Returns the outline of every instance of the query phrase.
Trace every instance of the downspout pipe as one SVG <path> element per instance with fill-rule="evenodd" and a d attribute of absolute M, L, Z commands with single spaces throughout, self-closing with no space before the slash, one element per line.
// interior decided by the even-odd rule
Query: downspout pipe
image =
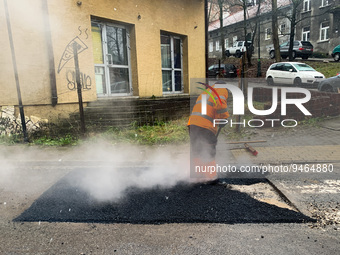
<path fill-rule="evenodd" d="M 57 91 L 56 80 L 55 65 L 53 48 L 52 41 L 51 30 L 49 18 L 48 4 L 47 0 L 43 0 L 42 6 L 44 15 L 45 33 L 45 38 L 46 42 L 48 59 L 49 63 L 49 73 L 50 81 L 52 106 L 56 106 L 58 102 L 58 96 Z"/>
<path fill-rule="evenodd" d="M 205 64 L 206 78 L 208 78 L 208 66 L 209 62 L 208 61 L 209 57 L 208 48 L 208 29 L 209 25 L 208 8 L 208 0 L 205 0 L 204 3 L 204 8 L 205 26 Z"/>
<path fill-rule="evenodd" d="M 27 143 L 29 142 L 27 130 L 26 125 L 26 121 L 24 111 L 24 107 L 22 102 L 22 98 L 19 79 L 18 71 L 15 53 L 14 44 L 12 33 L 12 30 L 10 20 L 8 5 L 7 0 L 4 0 L 4 4 L 8 33 L 11 52 L 12 58 L 13 69 L 14 73 L 17 92 L 18 99 L 18 103 L 21 120 L 22 130 L 23 132 L 24 142 Z"/>

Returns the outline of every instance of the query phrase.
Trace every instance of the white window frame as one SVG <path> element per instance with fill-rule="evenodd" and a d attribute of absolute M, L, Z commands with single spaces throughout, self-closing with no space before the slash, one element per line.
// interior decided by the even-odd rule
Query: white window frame
<path fill-rule="evenodd" d="M 280 36 L 284 36 L 286 33 L 287 26 L 286 23 L 281 23 L 280 26 Z M 284 27 L 284 29 L 281 28 Z M 284 34 L 283 32 L 284 30 Z"/>
<path fill-rule="evenodd" d="M 228 48 L 229 46 L 229 42 L 228 38 L 225 38 L 224 42 L 225 44 L 225 48 Z"/>
<path fill-rule="evenodd" d="M 238 37 L 237 36 L 233 36 L 233 44 L 237 41 Z"/>
<path fill-rule="evenodd" d="M 209 51 L 210 53 L 213 52 L 213 42 L 209 42 Z"/>
<path fill-rule="evenodd" d="M 306 12 L 311 11 L 311 0 L 304 0 L 303 3 L 303 12 Z"/>
<path fill-rule="evenodd" d="M 162 34 L 161 32 L 161 37 L 162 35 L 170 37 L 171 59 L 171 66 L 170 68 L 166 67 L 162 67 L 161 71 L 171 71 L 172 73 L 171 72 L 172 78 L 171 76 L 172 82 L 172 91 L 163 91 L 163 95 L 166 94 L 178 94 L 183 93 L 184 90 L 183 85 L 183 41 L 180 37 L 167 34 Z M 174 39 L 178 39 L 180 40 L 180 44 L 181 60 L 180 58 L 181 64 L 181 68 L 175 68 L 174 65 L 175 64 L 174 57 Z M 181 72 L 181 90 L 179 91 L 175 91 L 175 74 L 176 70 L 177 72 Z"/>
<path fill-rule="evenodd" d="M 329 5 L 329 0 L 321 0 L 321 6 L 319 7 L 325 7 Z"/>
<path fill-rule="evenodd" d="M 271 28 L 266 28 L 265 31 L 265 40 L 270 40 L 271 38 L 271 33 L 272 35 Z"/>
<path fill-rule="evenodd" d="M 219 41 L 218 39 L 215 43 L 215 48 L 216 52 L 220 51 L 220 48 Z"/>
<path fill-rule="evenodd" d="M 102 36 L 103 58 L 103 64 L 94 64 L 95 67 L 104 68 L 104 72 L 106 88 L 106 93 L 97 93 L 97 97 L 106 97 L 125 96 L 129 96 L 133 95 L 132 79 L 131 62 L 131 58 L 130 35 L 128 27 L 123 25 L 112 22 L 107 22 L 94 19 L 94 20 L 90 21 L 94 23 L 100 24 L 102 31 Z M 120 65 L 110 64 L 110 58 L 108 53 L 107 44 L 107 37 L 106 39 L 107 31 L 107 26 L 112 26 L 124 29 L 126 30 L 126 39 L 127 55 L 128 65 Z M 129 83 L 129 93 L 112 93 L 110 85 L 109 86 L 110 80 L 110 73 L 109 68 L 124 68 L 128 69 Z"/>
<path fill-rule="evenodd" d="M 308 27 L 303 27 L 302 30 L 302 40 L 305 41 L 309 41 L 310 37 L 310 26 L 306 26 Z M 305 28 L 309 28 L 309 29 L 305 31 Z"/>
<path fill-rule="evenodd" d="M 329 39 L 329 30 L 330 26 L 329 25 L 329 21 L 325 22 L 322 22 L 320 25 L 320 41 L 328 41 Z M 328 26 L 323 27 L 323 24 L 327 23 L 328 23 Z M 326 36 L 326 35 L 328 35 L 327 39 Z M 323 37 L 324 34 L 324 39 Z"/>

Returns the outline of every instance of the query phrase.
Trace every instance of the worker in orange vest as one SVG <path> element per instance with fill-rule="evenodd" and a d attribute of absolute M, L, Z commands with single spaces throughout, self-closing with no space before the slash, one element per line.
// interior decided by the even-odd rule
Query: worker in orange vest
<path fill-rule="evenodd" d="M 188 124 L 190 136 L 191 152 L 191 177 L 202 178 L 206 181 L 211 181 L 216 182 L 217 178 L 217 172 L 213 170 L 216 168 L 216 164 L 215 160 L 218 129 L 224 127 L 225 125 L 214 125 L 214 119 L 227 119 L 229 116 L 227 109 L 228 90 L 224 88 L 214 88 L 215 85 L 211 86 L 204 84 L 206 88 L 202 94 L 197 99 L 192 111 Z M 202 114 L 202 104 L 206 107 Z M 219 81 L 215 83 L 223 83 L 225 82 Z M 206 99 L 206 102 L 201 101 Z"/>

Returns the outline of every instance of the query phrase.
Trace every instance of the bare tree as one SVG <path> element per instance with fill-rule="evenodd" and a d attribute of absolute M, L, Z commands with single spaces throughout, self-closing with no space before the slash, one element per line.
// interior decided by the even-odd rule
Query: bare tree
<path fill-rule="evenodd" d="M 297 19 L 297 10 L 299 7 L 303 2 L 303 0 L 291 0 L 292 4 L 292 12 L 290 16 L 288 16 L 288 20 L 289 19 L 291 24 L 290 28 L 289 47 L 289 61 L 291 61 L 296 57 L 294 56 L 293 55 L 293 46 L 295 34 L 295 28 L 299 21 Z"/>
<path fill-rule="evenodd" d="M 224 18 L 224 15 L 223 15 L 226 8 L 226 6 L 225 6 L 227 1 L 225 0 L 218 0 L 219 13 L 220 31 L 220 44 L 222 48 L 222 60 L 224 60 L 226 58 L 225 53 L 225 42 L 224 44 L 225 36 L 225 31 L 223 22 Z"/>
<path fill-rule="evenodd" d="M 252 66 L 252 62 L 251 61 L 253 53 L 254 47 L 253 49 L 254 41 L 255 37 L 258 26 L 259 19 L 257 18 L 254 24 L 248 22 L 249 16 L 248 11 L 249 1 L 247 0 L 236 0 L 234 4 L 241 6 L 243 10 L 243 17 L 244 21 L 243 23 L 244 37 L 246 49 L 246 54 L 247 58 L 248 66 Z M 260 13 L 261 7 L 261 0 L 259 0 L 258 3 L 256 14 L 258 18 Z M 248 35 L 248 25 L 250 25 L 250 31 L 251 29 L 250 36 L 250 41 Z M 252 42 L 249 45 L 249 41 Z"/>
<path fill-rule="evenodd" d="M 225 38 L 225 29 L 223 24 L 224 16 L 225 12 L 229 11 L 230 1 L 228 0 L 209 0 L 209 11 L 208 9 L 209 22 L 216 21 L 218 18 L 220 27 L 219 26 L 220 36 L 220 43 L 222 51 L 222 58 L 224 61 L 225 57 L 225 46 L 224 42 Z"/>
<path fill-rule="evenodd" d="M 274 49 L 275 54 L 275 58 L 276 62 L 280 62 L 281 61 L 280 48 L 278 34 L 278 21 L 277 4 L 277 0 L 272 0 L 272 38 Z"/>
<path fill-rule="evenodd" d="M 290 22 L 290 26 L 289 43 L 289 61 L 291 61 L 295 58 L 293 50 L 294 39 L 295 37 L 295 32 L 297 24 L 305 19 L 308 19 L 312 17 L 315 17 L 323 15 L 327 12 L 327 10 L 317 15 L 308 16 L 308 15 L 298 18 L 298 11 L 304 0 L 290 0 L 292 5 L 291 12 L 289 13 L 283 13 L 281 14 L 282 16 L 287 18 Z"/>

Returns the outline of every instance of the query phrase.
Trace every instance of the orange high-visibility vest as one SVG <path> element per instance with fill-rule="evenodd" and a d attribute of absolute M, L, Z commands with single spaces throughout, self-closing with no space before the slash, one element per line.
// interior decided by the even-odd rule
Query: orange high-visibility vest
<path fill-rule="evenodd" d="M 218 97 L 209 88 L 208 90 L 214 97 L 216 104 L 209 94 L 203 92 L 197 99 L 190 117 L 187 125 L 193 125 L 201 127 L 209 130 L 216 134 L 218 125 L 214 127 L 213 123 L 214 119 L 226 119 L 230 116 L 227 110 L 227 103 L 228 93 L 227 89 L 223 88 L 219 88 L 214 90 L 219 94 L 222 104 L 219 101 Z M 207 106 L 207 110 L 206 115 L 201 114 L 202 101 L 202 97 L 203 93 L 208 95 Z"/>

